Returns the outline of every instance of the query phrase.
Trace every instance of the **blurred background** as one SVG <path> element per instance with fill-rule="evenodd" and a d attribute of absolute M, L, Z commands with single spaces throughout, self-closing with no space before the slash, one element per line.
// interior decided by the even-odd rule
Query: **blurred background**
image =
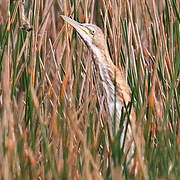
<path fill-rule="evenodd" d="M 89 0 L 0 0 L 0 128 L 0 179 L 153 179 L 180 179 L 180 68 L 180 1 L 174 0 Z M 103 30 L 108 46 L 110 55 L 115 65 L 123 71 L 132 92 L 132 100 L 131 104 L 135 110 L 137 118 L 138 133 L 141 137 L 142 152 L 139 156 L 143 157 L 144 163 L 140 163 L 138 157 L 131 157 L 138 166 L 138 170 L 130 169 L 126 158 L 126 154 L 120 146 L 119 138 L 121 134 L 121 129 L 117 134 L 113 134 L 108 131 L 108 122 L 109 116 L 106 110 L 105 94 L 103 94 L 99 85 L 100 80 L 95 70 L 92 55 L 80 40 L 73 28 L 64 23 L 60 15 L 65 15 L 83 23 L 94 23 Z M 122 113 L 122 121 L 130 115 L 125 107 Z"/>

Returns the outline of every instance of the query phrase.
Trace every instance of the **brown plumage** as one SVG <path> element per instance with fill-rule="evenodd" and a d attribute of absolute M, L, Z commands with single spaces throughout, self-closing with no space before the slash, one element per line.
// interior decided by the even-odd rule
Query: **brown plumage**
<path fill-rule="evenodd" d="M 119 127 L 121 115 L 121 110 L 125 103 L 127 105 L 131 100 L 131 92 L 130 88 L 125 79 L 123 72 L 113 64 L 109 54 L 108 49 L 104 35 L 101 29 L 95 25 L 91 24 L 81 24 L 65 16 L 61 17 L 68 23 L 73 26 L 82 39 L 88 47 L 93 53 L 93 57 L 94 61 L 95 64 L 101 80 L 99 83 L 103 86 L 109 111 L 111 117 L 111 121 L 112 123 L 114 118 L 115 106 L 116 108 L 116 132 L 120 129 L 117 127 Z M 133 135 L 135 131 L 136 116 L 134 112 L 133 107 L 131 110 L 130 117 L 130 121 L 131 127 L 129 124 L 128 126 L 128 130 L 126 136 L 125 146 L 131 142 L 133 147 L 131 149 L 130 147 L 131 155 L 134 150 Z M 122 145 L 125 136 L 125 127 L 124 129 L 122 135 L 122 136 L 120 140 Z M 127 125 L 127 119 L 124 124 L 124 127 Z M 126 148 L 125 151 L 129 151 Z M 116 95 L 116 100 L 115 97 L 115 93 Z M 115 100 L 116 102 L 116 107 L 115 104 Z M 116 83 L 116 87 L 115 89 L 115 85 Z"/>

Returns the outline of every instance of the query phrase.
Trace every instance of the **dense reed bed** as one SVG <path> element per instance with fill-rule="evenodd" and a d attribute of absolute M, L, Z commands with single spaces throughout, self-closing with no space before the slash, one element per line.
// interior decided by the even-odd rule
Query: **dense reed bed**
<path fill-rule="evenodd" d="M 176 0 L 98 0 L 43 0 L 31 0 L 27 1 L 19 0 L 6 1 L 0 0 L 0 98 L 0 179 L 151 179 L 180 179 L 180 173 L 180 2 Z M 108 123 L 109 116 L 106 110 L 106 104 L 99 84 L 100 80 L 96 73 L 91 54 L 80 40 L 71 27 L 64 23 L 60 16 L 61 14 L 71 17 L 77 21 L 93 23 L 102 28 L 107 40 L 110 55 L 115 65 L 124 71 L 128 83 L 132 92 L 132 101 L 130 105 L 124 108 L 122 114 L 122 121 L 129 116 L 129 106 L 134 107 L 137 118 L 138 133 L 142 138 L 142 150 L 143 164 L 139 163 L 138 158 L 132 157 L 139 165 L 138 172 L 130 171 L 126 158 L 126 153 L 120 148 L 119 141 L 121 131 L 115 135 L 109 132 Z"/>

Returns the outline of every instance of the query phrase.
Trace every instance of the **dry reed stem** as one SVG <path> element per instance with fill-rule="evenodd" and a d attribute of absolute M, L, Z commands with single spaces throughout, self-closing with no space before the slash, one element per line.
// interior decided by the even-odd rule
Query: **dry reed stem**
<path fill-rule="evenodd" d="M 12 175 L 10 171 L 10 164 L 9 159 L 12 151 L 15 156 L 16 152 L 16 139 L 14 129 L 14 119 L 11 106 L 11 100 L 10 87 L 11 89 L 10 82 L 10 71 L 9 67 L 10 63 L 10 46 L 6 47 L 3 58 L 2 84 L 3 98 L 3 104 L 4 104 L 3 108 L 2 127 L 1 134 L 1 138 L 3 138 L 4 136 L 5 140 L 1 139 L 1 143 L 3 144 L 3 141 L 5 141 L 5 145 L 8 150 L 2 159 L 4 163 L 3 168 L 3 178 L 8 180 L 12 178 Z M 1 150 L 2 154 L 4 154 L 3 150 Z"/>

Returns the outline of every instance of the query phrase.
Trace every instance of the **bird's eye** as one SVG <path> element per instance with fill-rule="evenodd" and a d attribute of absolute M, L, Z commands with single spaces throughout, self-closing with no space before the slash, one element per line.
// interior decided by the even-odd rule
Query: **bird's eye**
<path fill-rule="evenodd" d="M 91 30 L 91 34 L 94 35 L 95 34 L 95 30 L 93 30 L 95 29 Z"/>

